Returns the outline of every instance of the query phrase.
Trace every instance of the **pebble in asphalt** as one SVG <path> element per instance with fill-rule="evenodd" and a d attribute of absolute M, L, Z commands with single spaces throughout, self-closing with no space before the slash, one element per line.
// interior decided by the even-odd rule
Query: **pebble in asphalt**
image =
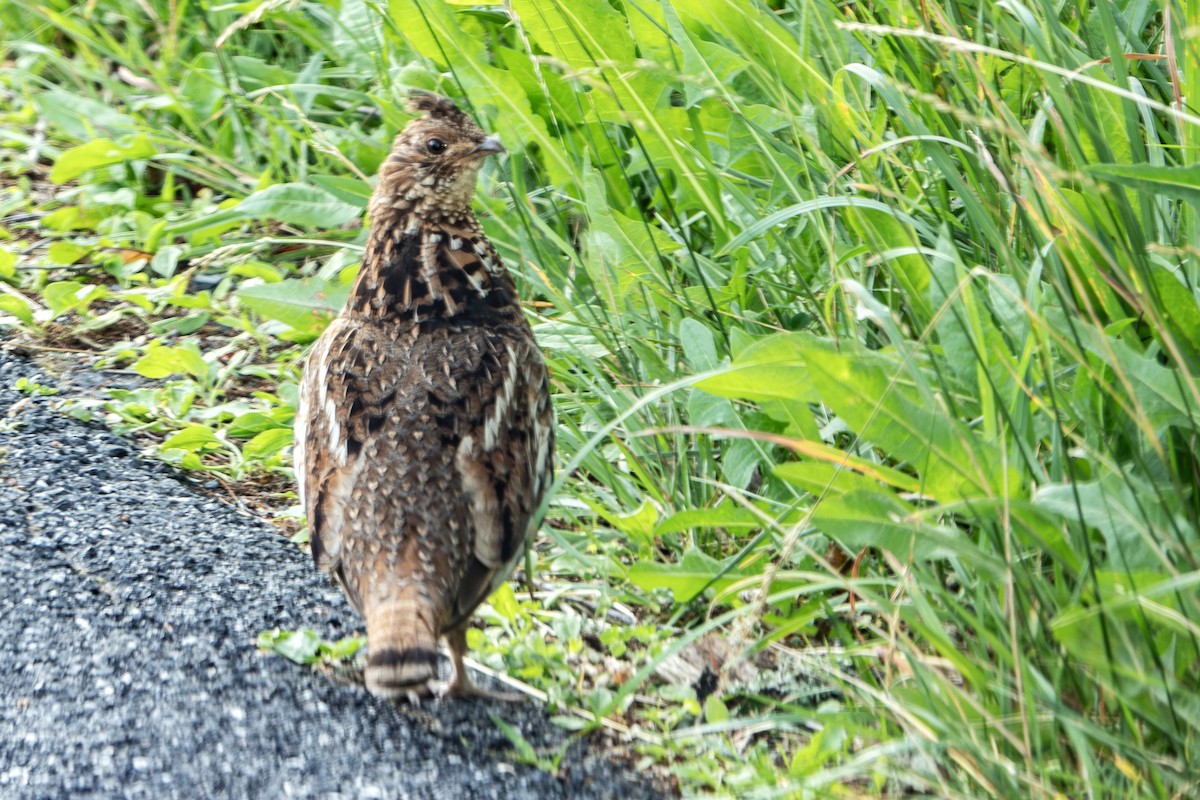
<path fill-rule="evenodd" d="M 563 759 L 557 777 L 515 762 L 510 744 L 488 715 L 492 711 L 519 729 L 534 748 L 552 750 L 565 739 L 536 704 L 500 705 L 468 699 L 414 708 L 393 706 L 273 655 L 260 654 L 253 643 L 262 629 L 310 627 L 331 638 L 358 624 L 339 591 L 315 571 L 307 557 L 271 528 L 189 488 L 161 465 L 139 459 L 132 444 L 102 429 L 55 413 L 51 398 L 25 398 L 10 388 L 20 376 L 50 383 L 32 363 L 0 349 L 0 798 L 396 798 L 464 800 L 511 798 L 652 798 L 660 795 L 625 762 L 611 761 L 576 744 Z"/>

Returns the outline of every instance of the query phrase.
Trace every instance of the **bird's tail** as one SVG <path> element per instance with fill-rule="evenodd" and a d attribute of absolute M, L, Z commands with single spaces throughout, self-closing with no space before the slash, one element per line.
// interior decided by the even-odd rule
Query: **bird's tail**
<path fill-rule="evenodd" d="M 365 610 L 368 638 L 368 656 L 365 678 L 367 689 L 377 696 L 389 698 L 401 697 L 411 692 L 423 693 L 427 685 L 437 674 L 438 636 L 431 611 L 415 589 L 409 589 L 385 600 L 381 599 Z"/>

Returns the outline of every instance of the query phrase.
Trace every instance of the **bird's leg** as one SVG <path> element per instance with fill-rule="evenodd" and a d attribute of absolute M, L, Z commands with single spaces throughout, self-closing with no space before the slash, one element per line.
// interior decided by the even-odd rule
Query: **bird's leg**
<path fill-rule="evenodd" d="M 520 702 L 525 699 L 522 695 L 489 691 L 474 685 L 469 678 L 463 659 L 466 651 L 466 627 L 444 633 L 450 650 L 453 673 L 450 681 L 446 686 L 444 692 L 446 696 L 466 697 L 470 696 L 505 702 Z"/>
<path fill-rule="evenodd" d="M 467 696 L 473 694 L 476 689 L 468 676 L 464 662 L 464 657 L 466 650 L 466 639 L 465 628 L 461 628 L 446 632 L 445 636 L 451 653 L 452 669 L 452 676 L 446 690 L 446 695 L 457 696 Z"/>

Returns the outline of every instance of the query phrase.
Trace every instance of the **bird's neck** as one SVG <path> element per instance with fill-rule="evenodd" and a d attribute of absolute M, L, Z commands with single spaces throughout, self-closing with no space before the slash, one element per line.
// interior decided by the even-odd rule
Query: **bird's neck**
<path fill-rule="evenodd" d="M 359 274 L 353 286 L 346 310 L 352 315 L 378 319 L 397 319 L 415 322 L 466 316 L 489 310 L 515 309 L 519 315 L 515 287 L 475 217 L 469 210 L 464 214 L 425 220 L 412 213 L 387 209 L 396 213 L 372 214 L 372 226 Z"/>

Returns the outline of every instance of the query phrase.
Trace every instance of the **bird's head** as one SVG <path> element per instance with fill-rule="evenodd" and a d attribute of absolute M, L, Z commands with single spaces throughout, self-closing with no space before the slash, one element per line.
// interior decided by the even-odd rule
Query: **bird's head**
<path fill-rule="evenodd" d="M 394 210 L 405 216 L 414 215 L 418 220 L 456 222 L 470 214 L 470 201 L 480 166 L 487 155 L 506 152 L 497 138 L 486 134 L 474 121 L 450 100 L 430 93 L 415 92 L 409 102 L 410 110 L 425 114 L 411 121 L 395 138 L 391 152 L 380 170 L 379 182 L 371 203 L 372 217 Z"/>

